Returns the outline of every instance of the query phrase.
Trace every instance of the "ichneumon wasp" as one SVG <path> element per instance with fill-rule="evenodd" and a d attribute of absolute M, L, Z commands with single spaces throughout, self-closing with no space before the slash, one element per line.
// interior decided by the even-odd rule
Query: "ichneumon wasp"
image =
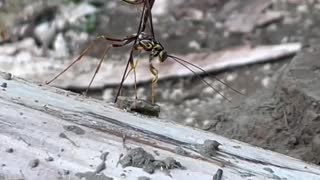
<path fill-rule="evenodd" d="M 133 5 L 143 5 L 142 13 L 140 19 L 139 26 L 136 34 L 131 35 L 124 38 L 115 38 L 102 35 L 97 37 L 86 49 L 82 51 L 78 58 L 76 59 L 68 66 L 51 80 L 45 83 L 49 84 L 65 72 L 77 62 L 81 60 L 84 55 L 95 46 L 96 41 L 101 40 L 105 40 L 111 43 L 106 47 L 101 58 L 99 63 L 89 84 L 86 90 L 86 94 L 87 93 L 94 79 L 100 68 L 105 56 L 110 48 L 115 48 L 122 47 L 127 45 L 132 44 L 130 54 L 118 89 L 117 94 L 115 98 L 116 103 L 119 97 L 124 81 L 133 70 L 134 76 L 135 84 L 135 98 L 137 99 L 136 72 L 136 68 L 138 61 L 134 62 L 133 52 L 139 52 L 137 53 L 146 52 L 149 54 L 149 70 L 153 78 L 151 84 L 151 101 L 153 105 L 155 102 L 155 91 L 156 85 L 158 81 L 158 71 L 152 63 L 156 58 L 162 63 L 169 59 L 173 60 L 189 70 L 197 76 L 201 81 L 207 85 L 214 91 L 227 100 L 231 101 L 221 93 L 208 82 L 199 75 L 194 69 L 196 69 L 202 73 L 208 75 L 206 71 L 200 67 L 185 60 L 170 54 L 168 54 L 164 47 L 156 39 L 154 32 L 152 17 L 152 13 L 151 11 L 154 4 L 155 0 L 121 0 Z M 242 94 L 242 93 L 228 85 L 223 81 L 217 78 L 214 78 L 219 82 L 231 89 L 237 93 Z M 148 24 L 150 33 L 146 33 L 146 28 Z"/>

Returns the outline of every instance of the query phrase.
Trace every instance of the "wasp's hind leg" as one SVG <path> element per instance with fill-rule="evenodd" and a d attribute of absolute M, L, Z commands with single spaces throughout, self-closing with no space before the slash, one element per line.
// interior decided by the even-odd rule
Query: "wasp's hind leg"
<path fill-rule="evenodd" d="M 51 83 L 59 77 L 69 69 L 75 64 L 81 60 L 82 60 L 83 56 L 85 56 L 96 44 L 98 40 L 105 40 L 113 42 L 122 42 L 118 44 L 111 44 L 113 48 L 114 47 L 121 47 L 132 42 L 136 37 L 135 35 L 130 36 L 122 39 L 112 38 L 105 36 L 101 35 L 103 36 L 99 36 L 94 40 L 93 40 L 87 48 L 83 50 L 79 56 L 69 65 L 59 73 L 53 78 L 49 81 L 44 82 L 47 84 L 49 84 Z"/>
<path fill-rule="evenodd" d="M 86 55 L 89 51 L 90 50 L 95 46 L 96 42 L 97 41 L 93 41 L 87 48 L 83 50 L 79 56 L 69 65 L 59 73 L 53 78 L 50 80 L 45 82 L 46 84 L 50 84 L 51 83 L 59 77 L 69 69 L 76 63 L 82 59 L 84 55 Z"/>
<path fill-rule="evenodd" d="M 130 68 L 125 77 L 124 80 L 126 80 L 131 72 L 133 71 L 134 73 L 134 81 L 135 95 L 135 99 L 138 99 L 137 92 L 137 87 L 136 72 L 136 68 L 138 64 L 138 60 L 137 59 L 134 63 L 134 61 L 130 61 Z"/>
<path fill-rule="evenodd" d="M 155 102 L 155 95 L 156 87 L 158 80 L 158 70 L 152 65 L 151 60 L 149 66 L 149 71 L 150 71 L 153 77 L 151 87 L 151 101 L 153 105 Z"/>
<path fill-rule="evenodd" d="M 94 73 L 93 77 L 92 77 L 90 82 L 84 94 L 86 96 L 88 92 L 90 87 L 91 87 L 92 84 L 94 79 L 95 79 L 95 77 L 100 69 L 100 68 L 105 57 L 108 51 L 112 46 L 112 45 L 108 46 L 107 46 L 104 51 L 99 63 Z"/>

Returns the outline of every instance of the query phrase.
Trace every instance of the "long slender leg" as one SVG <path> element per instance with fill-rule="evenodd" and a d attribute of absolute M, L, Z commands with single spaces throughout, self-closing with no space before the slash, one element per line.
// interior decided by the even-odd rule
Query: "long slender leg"
<path fill-rule="evenodd" d="M 103 35 L 98 36 L 97 39 L 103 39 L 114 42 L 123 42 L 128 41 L 128 42 L 127 44 L 131 42 L 136 39 L 137 35 L 133 34 L 135 35 L 131 35 L 124 38 L 116 38 L 110 37 Z"/>
<path fill-rule="evenodd" d="M 144 2 L 144 0 L 122 0 L 130 4 L 136 4 L 134 5 L 140 4 Z"/>
<path fill-rule="evenodd" d="M 137 66 L 138 62 L 138 61 L 137 59 L 135 63 L 133 60 L 133 65 L 131 62 L 130 64 L 130 68 L 128 72 L 127 72 L 125 77 L 124 80 L 126 80 L 131 72 L 134 71 L 135 74 L 136 71 L 135 70 Z M 134 79 L 135 93 L 135 99 L 139 99 L 137 97 L 137 86 L 136 79 L 136 75 L 134 75 Z M 120 91 L 120 96 L 122 92 L 123 91 Z"/>
<path fill-rule="evenodd" d="M 44 82 L 47 84 L 49 84 L 55 80 L 70 68 L 76 63 L 81 60 L 84 55 L 87 54 L 88 51 L 93 48 L 96 42 L 94 40 L 86 49 L 82 51 L 80 55 L 68 66 L 53 78 L 49 81 Z"/>
<path fill-rule="evenodd" d="M 125 77 L 124 79 L 126 80 L 131 72 L 133 72 L 131 71 L 137 72 L 135 71 L 139 61 L 138 62 L 138 58 L 133 64 L 131 62 L 130 64 L 130 68 L 128 72 L 127 72 Z M 135 98 L 138 99 L 137 96 L 137 89 L 136 76 L 134 76 L 135 80 L 134 78 L 135 92 Z M 122 90 L 121 92 L 120 90 L 120 96 L 121 94 Z"/>
<path fill-rule="evenodd" d="M 133 4 L 142 4 L 140 3 L 144 2 L 142 13 L 140 19 L 139 27 L 138 28 L 137 35 L 138 35 L 145 30 L 146 24 L 147 21 L 149 16 L 151 16 L 151 10 L 153 6 L 155 0 L 122 0 L 124 1 Z M 114 102 L 117 102 L 118 97 L 120 94 L 125 77 L 130 63 L 132 63 L 133 59 L 133 56 L 134 46 L 137 42 L 137 38 L 136 38 L 132 47 L 130 54 L 129 59 L 126 66 L 125 71 L 123 74 L 122 80 L 121 80 L 116 97 Z M 153 37 L 154 37 L 153 29 L 152 20 L 150 20 L 151 25 L 151 29 Z M 150 13 L 147 12 L 146 8 L 148 8 Z"/>
<path fill-rule="evenodd" d="M 138 60 L 136 60 L 133 66 L 129 65 L 131 66 L 128 72 L 125 77 L 125 81 L 129 75 L 130 74 L 132 70 L 136 69 L 136 68 L 138 64 Z"/>
<path fill-rule="evenodd" d="M 148 18 L 149 20 L 151 34 L 153 39 L 155 40 L 154 28 L 153 27 L 152 14 L 151 10 L 155 0 L 145 0 L 145 2 L 147 9 L 147 17 L 150 17 Z"/>
<path fill-rule="evenodd" d="M 137 89 L 136 76 L 136 72 L 134 60 L 130 62 L 130 66 L 131 68 L 129 69 L 133 69 L 134 75 L 134 83 L 135 95 L 135 99 L 139 99 L 137 97 Z M 130 71 L 131 70 L 129 70 L 128 75 Z"/>
<path fill-rule="evenodd" d="M 95 45 L 98 40 L 103 39 L 111 41 L 122 42 L 124 43 L 120 44 L 112 44 L 113 47 L 120 47 L 130 43 L 135 39 L 135 36 L 130 36 L 122 39 L 110 38 L 106 36 L 99 36 L 94 40 L 93 40 L 87 48 L 83 50 L 79 56 L 69 65 L 63 70 L 53 78 L 49 81 L 44 82 L 47 84 L 49 84 L 51 83 L 59 77 L 69 69 L 76 63 L 80 61 L 83 57 L 83 56 L 87 54 L 89 50 L 91 50 Z"/>
<path fill-rule="evenodd" d="M 134 47 L 137 42 L 137 38 L 135 38 L 134 43 L 131 49 L 129 58 L 123 74 L 123 76 L 118 89 L 116 97 L 114 102 L 116 103 L 121 91 L 123 83 L 125 79 L 126 74 L 130 63 L 132 63 L 133 59 L 133 55 Z M 144 24 L 143 17 L 144 19 L 144 13 L 142 13 L 140 20 L 139 26 L 138 29 L 137 34 L 138 36 L 141 32 L 141 29 L 143 25 L 141 24 Z M 143 8 L 143 12 L 145 12 L 146 5 L 144 4 Z"/>
<path fill-rule="evenodd" d="M 156 86 L 158 81 L 158 71 L 152 64 L 150 60 L 149 65 L 149 70 L 151 73 L 153 77 L 151 87 L 151 99 L 152 97 L 151 101 L 153 105 L 155 101 Z"/>
<path fill-rule="evenodd" d="M 101 58 L 99 63 L 90 82 L 86 90 L 84 95 L 86 96 L 90 87 L 91 86 L 94 79 L 101 67 L 103 61 L 106 55 L 106 54 L 108 51 L 112 46 L 113 45 L 110 45 L 106 47 Z"/>

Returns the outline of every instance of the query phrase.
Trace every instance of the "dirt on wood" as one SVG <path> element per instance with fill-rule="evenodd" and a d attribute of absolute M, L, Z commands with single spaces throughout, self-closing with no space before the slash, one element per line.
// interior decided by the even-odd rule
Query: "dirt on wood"
<path fill-rule="evenodd" d="M 152 174 L 157 170 L 160 170 L 164 172 L 169 175 L 170 175 L 170 169 L 186 169 L 179 162 L 175 160 L 171 157 L 167 157 L 166 159 L 162 160 L 156 160 L 152 155 L 141 148 L 133 148 L 135 149 L 130 149 L 126 155 L 122 158 L 121 158 L 119 162 L 122 166 L 124 168 L 130 166 L 141 168 L 146 172 Z"/>

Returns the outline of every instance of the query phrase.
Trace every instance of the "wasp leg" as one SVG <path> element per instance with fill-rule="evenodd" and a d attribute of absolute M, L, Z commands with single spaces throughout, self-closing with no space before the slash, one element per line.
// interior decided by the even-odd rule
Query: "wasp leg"
<path fill-rule="evenodd" d="M 133 55 L 134 47 L 133 45 L 130 52 L 129 60 L 128 58 L 128 60 L 123 74 L 122 79 L 119 86 L 114 102 L 116 103 L 121 91 L 124 80 L 125 77 L 130 63 L 131 62 L 133 61 Z M 144 16 L 145 13 L 146 6 L 144 3 L 143 8 L 142 12 L 144 12 L 141 14 L 139 26 L 137 31 L 137 35 L 139 35 L 143 30 L 144 32 L 145 22 L 146 24 L 145 15 Z M 137 38 L 135 38 L 134 41 L 134 46 L 137 43 Z"/>
<path fill-rule="evenodd" d="M 140 4 L 144 2 L 144 0 L 121 0 L 130 4 L 136 4 L 134 5 Z"/>
<path fill-rule="evenodd" d="M 153 77 L 151 87 L 151 97 L 152 95 L 151 99 L 152 97 L 151 101 L 153 105 L 155 101 L 155 92 L 158 79 L 158 71 L 152 64 L 150 60 L 149 66 L 149 70 L 151 73 Z"/>
<path fill-rule="evenodd" d="M 104 51 L 99 63 L 94 73 L 93 77 L 92 77 L 90 82 L 86 90 L 84 95 L 86 96 L 90 87 L 92 84 L 95 77 L 100 69 L 100 68 L 105 57 L 108 51 L 112 46 L 112 45 L 108 46 L 107 46 Z"/>
<path fill-rule="evenodd" d="M 47 84 L 49 84 L 51 83 L 59 77 L 69 69 L 76 63 L 82 59 L 84 55 L 86 55 L 95 45 L 98 40 L 102 40 L 103 39 L 111 41 L 121 42 L 123 43 L 117 44 L 112 44 L 112 47 L 121 47 L 132 42 L 134 39 L 135 41 L 136 36 L 130 36 L 122 39 L 110 38 L 106 36 L 99 36 L 94 40 L 93 40 L 89 46 L 81 52 L 81 54 L 69 65 L 53 78 L 49 81 L 44 82 Z"/>
<path fill-rule="evenodd" d="M 94 74 L 84 94 L 85 95 L 86 95 L 94 79 L 100 68 L 104 58 L 108 50 L 112 47 L 121 47 L 126 45 L 130 43 L 136 39 L 136 37 L 135 35 L 129 36 L 125 38 L 122 39 L 112 38 L 105 36 L 101 35 L 103 36 L 99 36 L 94 40 L 93 40 L 89 46 L 81 52 L 81 54 L 69 65 L 53 78 L 49 81 L 44 82 L 47 84 L 49 84 L 51 83 L 59 77 L 69 69 L 75 64 L 81 60 L 82 60 L 83 56 L 87 54 L 95 45 L 98 40 L 106 40 L 116 42 L 118 43 L 112 43 L 108 46 L 106 48 L 104 51 L 103 55 L 100 60 L 99 64 L 96 69 Z"/>
<path fill-rule="evenodd" d="M 117 42 L 121 42 L 124 44 L 120 44 L 119 48 L 121 46 L 123 46 L 132 42 L 137 38 L 137 35 L 133 34 L 133 35 L 128 36 L 124 38 L 118 39 L 120 38 L 107 37 L 109 36 L 101 35 L 96 38 L 99 39 L 103 39 L 108 41 Z"/>
<path fill-rule="evenodd" d="M 135 63 L 134 61 L 130 62 L 130 68 L 125 77 L 124 80 L 126 80 L 129 75 L 133 70 L 134 72 L 134 79 L 135 93 L 135 98 L 138 99 L 137 94 L 137 89 L 136 74 L 136 68 L 138 64 L 138 60 L 137 59 Z"/>
<path fill-rule="evenodd" d="M 132 71 L 132 70 L 136 69 L 136 68 L 138 64 L 138 60 L 137 59 L 135 63 L 133 62 L 134 63 L 130 63 L 130 68 L 125 77 L 125 81 L 129 75 Z"/>
<path fill-rule="evenodd" d="M 63 70 L 53 78 L 49 81 L 44 82 L 47 84 L 53 83 L 52 82 L 55 80 L 70 68 L 76 63 L 81 60 L 84 55 L 88 53 L 87 52 L 93 48 L 96 42 L 94 40 L 87 48 L 83 50 L 79 56 L 69 65 Z"/>
<path fill-rule="evenodd" d="M 136 77 L 136 68 L 138 64 L 138 59 L 136 62 L 132 61 L 131 63 L 130 61 L 130 68 L 125 77 L 124 76 L 124 80 L 126 80 L 131 72 L 134 71 L 134 75 L 135 73 L 134 78 L 135 93 L 135 97 L 137 100 L 137 92 Z M 121 92 L 120 90 L 120 94 L 121 96 Z"/>

